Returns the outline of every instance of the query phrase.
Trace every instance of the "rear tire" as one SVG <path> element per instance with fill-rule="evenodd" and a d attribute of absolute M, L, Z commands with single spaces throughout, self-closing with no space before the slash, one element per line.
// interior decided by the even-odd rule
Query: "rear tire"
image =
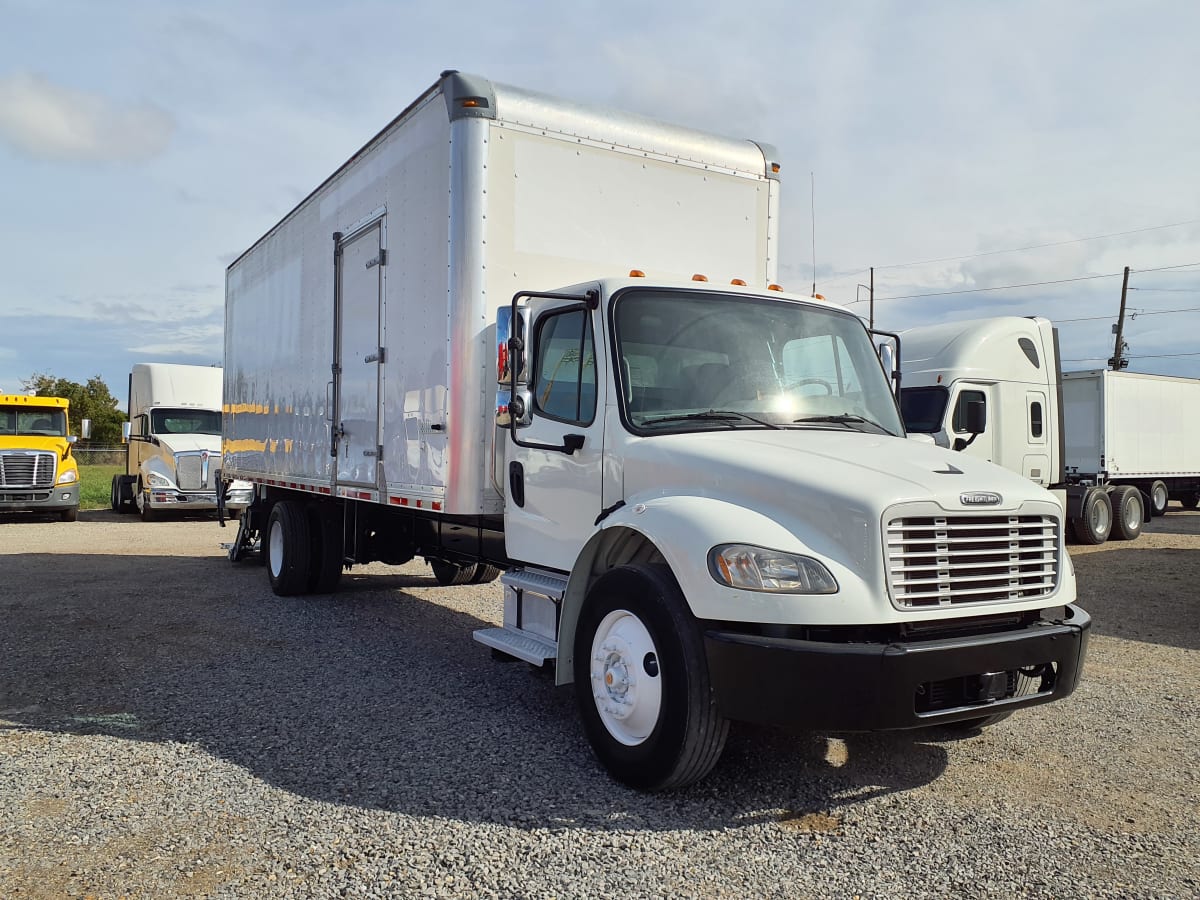
<path fill-rule="evenodd" d="M 118 513 L 122 512 L 123 503 L 121 497 L 121 484 L 120 480 L 121 476 L 113 475 L 110 494 L 110 507 L 112 511 Z"/>
<path fill-rule="evenodd" d="M 705 776 L 719 760 L 728 732 L 728 721 L 720 715 L 711 686 L 701 632 L 673 576 L 666 567 L 635 564 L 611 569 L 592 586 L 580 614 L 574 645 L 574 677 L 576 698 L 585 732 L 597 757 L 614 778 L 633 787 L 651 791 L 685 786 Z"/>
<path fill-rule="evenodd" d="M 341 509 L 313 506 L 308 509 L 311 546 L 307 590 L 312 593 L 327 594 L 336 590 L 344 568 L 344 547 Z"/>
<path fill-rule="evenodd" d="M 293 501 L 279 501 L 274 504 L 269 517 L 263 545 L 268 577 L 273 591 L 277 596 L 291 596 L 305 593 L 309 582 L 310 552 L 310 532 L 308 516 L 300 503 Z"/>
<path fill-rule="evenodd" d="M 1151 513 L 1153 517 L 1158 517 L 1165 514 L 1169 500 L 1169 493 L 1165 483 L 1160 480 L 1157 480 L 1151 483 L 1148 493 L 1150 498 L 1150 503 Z"/>
<path fill-rule="evenodd" d="M 1112 511 L 1111 537 L 1120 540 L 1135 540 L 1141 533 L 1144 516 L 1144 511 L 1142 495 L 1138 489 L 1130 485 L 1123 485 L 1113 489 L 1110 496 Z"/>
<path fill-rule="evenodd" d="M 1079 543 L 1086 545 L 1101 545 L 1107 540 L 1112 528 L 1113 510 L 1108 494 L 1100 488 L 1088 489 L 1081 506 L 1080 518 L 1073 523 L 1075 536 Z"/>
<path fill-rule="evenodd" d="M 477 564 L 470 564 L 462 565 L 441 560 L 433 559 L 428 562 L 439 585 L 444 586 L 458 586 L 467 584 L 472 582 L 478 568 Z"/>
<path fill-rule="evenodd" d="M 481 584 L 490 583 L 496 580 L 500 575 L 502 570 L 498 567 L 481 563 L 476 566 L 476 570 L 471 580 L 471 584 Z"/>
<path fill-rule="evenodd" d="M 60 519 L 64 522 L 73 522 L 77 521 L 78 515 L 78 507 L 71 507 L 73 508 L 62 510 L 60 513 Z"/>
<path fill-rule="evenodd" d="M 1200 503 L 1200 492 L 1190 492 L 1180 496 L 1179 501 L 1182 507 L 1187 510 L 1195 510 Z"/>

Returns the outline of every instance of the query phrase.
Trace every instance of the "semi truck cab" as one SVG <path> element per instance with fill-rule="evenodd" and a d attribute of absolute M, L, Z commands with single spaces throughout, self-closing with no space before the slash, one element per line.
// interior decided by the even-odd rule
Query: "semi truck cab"
<path fill-rule="evenodd" d="M 71 451 L 77 437 L 69 432 L 68 412 L 69 402 L 66 398 L 13 395 L 0 395 L 0 511 L 25 511 L 55 513 L 64 521 L 76 521 L 79 507 L 79 473 L 76 461 Z"/>

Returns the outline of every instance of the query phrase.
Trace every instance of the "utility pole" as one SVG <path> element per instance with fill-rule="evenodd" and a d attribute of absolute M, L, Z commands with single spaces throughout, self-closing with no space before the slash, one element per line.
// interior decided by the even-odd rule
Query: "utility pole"
<path fill-rule="evenodd" d="M 874 309 L 874 270 L 871 266 L 870 271 L 869 296 L 869 327 L 873 329 Z"/>
<path fill-rule="evenodd" d="M 1123 340 L 1123 327 L 1126 308 L 1126 301 L 1130 269 L 1127 265 L 1124 269 L 1119 316 L 1115 331 L 1115 343 L 1113 356 L 1109 361 L 1113 371 L 1118 371 L 1128 365 L 1128 361 L 1123 358 L 1124 345 Z"/>

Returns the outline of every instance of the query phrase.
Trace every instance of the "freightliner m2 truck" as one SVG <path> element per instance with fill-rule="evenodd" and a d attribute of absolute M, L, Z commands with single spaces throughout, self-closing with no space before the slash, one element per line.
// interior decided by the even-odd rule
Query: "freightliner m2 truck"
<path fill-rule="evenodd" d="M 147 522 L 166 513 L 216 511 L 220 499 L 234 516 L 250 503 L 252 486 L 238 482 L 223 483 L 220 477 L 222 369 L 218 367 L 157 363 L 134 364 L 129 379 L 128 406 L 129 420 L 125 427 L 126 449 L 126 473 L 113 476 L 110 499 L 111 509 L 120 512 L 139 512 Z M 225 495 L 217 497 L 223 487 Z"/>
<path fill-rule="evenodd" d="M 1065 506 L 1069 531 L 1080 543 L 1099 544 L 1110 538 L 1134 540 L 1151 515 L 1162 515 L 1170 498 L 1194 508 L 1200 495 L 1200 423 L 1185 411 L 1200 408 L 1200 380 L 1112 371 L 1062 372 L 1055 328 L 1047 318 L 1010 316 L 937 324 L 901 332 L 904 362 L 901 408 L 909 432 L 931 435 L 936 443 L 1005 466 L 1056 492 Z"/>
<path fill-rule="evenodd" d="M 77 521 L 80 498 L 79 471 L 71 450 L 78 437 L 70 434 L 68 423 L 69 402 L 66 398 L 14 395 L 0 395 L 0 511 L 26 511 L 56 513 L 63 521 Z M 87 419 L 82 423 L 86 437 Z"/>
<path fill-rule="evenodd" d="M 235 561 L 260 547 L 270 584 L 278 595 L 330 591 L 346 564 L 425 558 L 443 581 L 481 580 L 503 570 L 504 622 L 473 634 L 495 654 L 553 668 L 557 685 L 573 685 L 586 734 L 599 760 L 618 780 L 649 790 L 698 780 L 718 761 L 731 719 L 835 730 L 900 729 L 939 724 L 982 724 L 1071 693 L 1080 675 L 1090 619 L 1077 605 L 1060 504 L 1042 488 L 997 466 L 906 438 L 889 380 L 864 321 L 841 307 L 777 289 L 779 163 L 770 146 L 712 136 L 448 72 L 227 269 L 223 475 L 252 482 L 256 493 L 229 552 Z"/>

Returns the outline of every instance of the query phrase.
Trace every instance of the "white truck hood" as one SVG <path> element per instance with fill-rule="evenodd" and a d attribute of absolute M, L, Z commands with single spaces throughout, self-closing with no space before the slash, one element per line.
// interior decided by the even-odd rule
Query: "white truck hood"
<path fill-rule="evenodd" d="M 1028 500 L 1056 502 L 1052 495 L 1022 477 L 993 464 L 918 441 L 859 432 L 807 429 L 769 430 L 741 429 L 658 436 L 633 443 L 628 449 L 624 467 L 624 492 L 627 499 L 640 494 L 670 491 L 715 496 L 750 504 L 763 511 L 786 508 L 789 517 L 801 512 L 799 497 L 808 507 L 821 498 L 830 506 L 869 512 L 875 520 L 890 506 L 908 501 L 933 500 L 948 511 L 978 510 L 979 506 L 964 503 L 961 495 L 988 492 L 1000 495 L 1001 502 L 985 507 L 997 511 L 1013 510 Z"/>
<path fill-rule="evenodd" d="M 161 434 L 155 436 L 161 449 L 168 453 L 176 453 L 188 451 L 200 451 L 207 450 L 219 457 L 221 452 L 221 437 L 217 435 L 199 434 Z"/>

